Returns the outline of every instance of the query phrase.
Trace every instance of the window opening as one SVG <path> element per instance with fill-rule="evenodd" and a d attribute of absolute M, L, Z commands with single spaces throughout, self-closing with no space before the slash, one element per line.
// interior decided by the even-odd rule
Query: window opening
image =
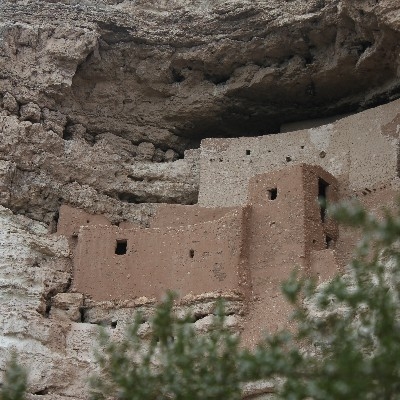
<path fill-rule="evenodd" d="M 123 255 L 126 254 L 127 250 L 127 240 L 125 239 L 121 239 L 116 241 L 115 254 L 119 255 Z"/>
<path fill-rule="evenodd" d="M 251 154 L 251 150 L 246 150 L 246 155 L 250 155 Z"/>
<path fill-rule="evenodd" d="M 327 208 L 327 193 L 329 185 L 326 181 L 319 177 L 318 182 L 318 200 L 320 205 L 320 209 L 321 221 L 325 223 Z"/>
<path fill-rule="evenodd" d="M 268 199 L 271 200 L 275 200 L 277 197 L 277 188 L 272 188 L 267 191 L 268 193 Z"/>
<path fill-rule="evenodd" d="M 329 249 L 333 247 L 334 245 L 334 241 L 330 236 L 326 235 L 325 238 L 326 244 L 326 248 Z"/>
<path fill-rule="evenodd" d="M 190 258 L 194 258 L 194 253 L 195 253 L 193 249 L 190 249 L 189 254 Z"/>

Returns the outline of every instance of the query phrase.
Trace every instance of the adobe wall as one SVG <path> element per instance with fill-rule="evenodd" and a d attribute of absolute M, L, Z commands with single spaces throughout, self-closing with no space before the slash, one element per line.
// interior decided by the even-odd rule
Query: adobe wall
<path fill-rule="evenodd" d="M 242 211 L 239 209 L 218 220 L 187 226 L 145 229 L 123 229 L 113 226 L 85 226 L 81 228 L 74 261 L 74 289 L 90 296 L 95 300 L 126 299 L 143 296 L 160 298 L 169 289 L 176 291 L 182 296 L 189 294 L 199 294 L 216 291 L 245 291 L 246 277 L 245 265 L 242 258 L 242 243 L 244 242 L 242 222 Z M 115 254 L 117 241 L 126 240 L 127 244 L 126 254 Z"/>
<path fill-rule="evenodd" d="M 243 340 L 248 344 L 254 344 L 262 337 L 265 330 L 272 331 L 286 326 L 291 309 L 281 293 L 281 284 L 296 267 L 303 273 L 317 275 L 322 272 L 313 268 L 313 258 L 315 252 L 322 258 L 321 252 L 325 252 L 327 246 L 326 239 L 327 234 L 332 240 L 332 247 L 337 239 L 337 225 L 324 214 L 324 220 L 321 219 L 321 209 L 317 200 L 319 192 L 319 178 L 329 184 L 326 195 L 328 201 L 336 201 L 338 188 L 336 179 L 320 167 L 304 165 L 301 164 L 270 173 L 256 175 L 249 181 L 249 216 L 247 234 L 249 246 L 247 250 L 249 269 L 252 285 L 252 295 L 255 300 L 249 310 L 243 334 Z M 339 269 L 334 259 L 329 265 L 329 270 L 323 272 L 331 276 Z M 271 189 L 275 195 L 271 197 Z M 329 248 L 331 254 L 335 251 Z"/>
<path fill-rule="evenodd" d="M 61 205 L 59 212 L 59 219 L 57 225 L 57 234 L 63 235 L 68 238 L 77 237 L 81 226 L 89 226 L 104 225 L 111 226 L 111 222 L 103 215 L 90 214 L 80 209 L 75 208 L 68 205 Z"/>
<path fill-rule="evenodd" d="M 238 207 L 223 207 L 209 208 L 201 207 L 198 205 L 185 205 L 163 204 L 156 205 L 155 213 L 150 221 L 150 228 L 174 226 L 192 225 L 210 221 L 214 221 L 223 217 L 228 213 L 235 211 Z"/>
<path fill-rule="evenodd" d="M 275 135 L 226 139 L 204 139 L 201 144 L 199 205 L 207 207 L 223 207 L 240 205 L 247 203 L 248 183 L 250 178 L 258 174 L 277 170 L 294 164 L 305 163 L 313 165 L 319 165 L 338 179 L 342 194 L 371 187 L 381 182 L 389 182 L 398 178 L 399 111 L 400 107 L 400 99 L 389 104 L 344 118 L 334 123 L 311 129 Z"/>

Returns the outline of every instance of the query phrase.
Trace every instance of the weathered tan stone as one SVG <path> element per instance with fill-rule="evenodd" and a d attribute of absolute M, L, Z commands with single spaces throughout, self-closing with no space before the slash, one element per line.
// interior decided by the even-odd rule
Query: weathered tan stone
<path fill-rule="evenodd" d="M 41 115 L 41 111 L 38 105 L 31 102 L 29 103 L 21 106 L 20 111 L 21 120 L 25 121 L 38 122 L 40 121 Z"/>
<path fill-rule="evenodd" d="M 83 306 L 83 302 L 84 298 L 82 293 L 57 293 L 51 300 L 51 306 L 50 317 L 57 319 L 68 319 L 75 322 L 81 322 L 81 309 Z"/>
<path fill-rule="evenodd" d="M 146 317 L 140 329 L 146 339 L 155 301 L 143 299 L 98 302 L 71 291 L 72 258 L 82 218 L 89 218 L 87 231 L 94 230 L 99 221 L 106 222 L 109 232 L 141 232 L 140 226 L 167 234 L 172 227 L 185 227 L 179 235 L 217 224 L 233 209 L 246 204 L 254 197 L 248 217 L 252 230 L 244 235 L 252 245 L 253 294 L 247 305 L 237 292 L 188 293 L 177 307 L 179 315 L 193 309 L 201 329 L 207 329 L 218 295 L 226 298 L 233 330 L 242 331 L 250 344 L 264 327 L 253 323 L 258 310 L 262 319 L 269 315 L 267 330 L 282 325 L 286 311 L 276 290 L 279 281 L 298 258 L 303 269 L 323 280 L 349 259 L 357 235 L 344 229 L 337 230 L 328 220 L 322 225 L 312 217 L 320 214 L 315 203 L 309 209 L 291 193 L 279 190 L 274 213 L 281 216 L 272 220 L 263 205 L 266 186 L 254 181 L 272 172 L 270 183 L 294 183 L 285 175 L 276 175 L 273 171 L 303 163 L 321 166 L 338 180 L 340 198 L 357 198 L 370 210 L 377 212 L 382 204 L 392 207 L 399 190 L 398 167 L 399 101 L 336 121 L 335 113 L 352 112 L 396 99 L 399 95 L 399 54 L 400 22 L 398 0 L 265 1 L 139 0 L 134 2 L 111 0 L 64 1 L 6 0 L 0 1 L 0 107 L 0 203 L 15 213 L 0 208 L 0 370 L 13 349 L 17 349 L 30 374 L 29 399 L 87 399 L 87 379 L 94 367 L 91 349 L 95 344 L 97 325 L 103 325 L 118 339 L 137 309 Z M 58 209 L 63 205 L 83 209 L 60 228 L 69 238 L 70 247 L 62 236 L 50 234 L 56 230 Z M 243 394 L 269 399 L 269 383 L 259 383 Z M 275 136 L 255 136 L 300 128 L 304 130 Z M 197 206 L 163 205 L 149 203 L 197 204 L 199 187 L 201 195 Z M 314 201 L 316 187 L 303 186 Z M 287 205 L 278 204 L 280 191 L 287 196 Z M 329 234 L 334 241 L 334 248 L 324 248 Z M 139 144 L 146 143 L 148 149 L 137 157 Z M 212 137 L 253 136 L 226 140 Z M 310 125 L 299 120 L 321 118 Z M 201 138 L 210 138 L 197 150 Z M 199 230 L 199 242 L 208 236 Z"/>
<path fill-rule="evenodd" d="M 11 113 L 15 114 L 18 112 L 19 108 L 19 106 L 16 100 L 10 93 L 6 92 L 3 97 L 3 107 Z"/>
<path fill-rule="evenodd" d="M 152 143 L 146 142 L 141 142 L 137 147 L 137 158 L 140 160 L 147 161 L 151 161 L 153 158 L 155 151 L 155 147 Z"/>

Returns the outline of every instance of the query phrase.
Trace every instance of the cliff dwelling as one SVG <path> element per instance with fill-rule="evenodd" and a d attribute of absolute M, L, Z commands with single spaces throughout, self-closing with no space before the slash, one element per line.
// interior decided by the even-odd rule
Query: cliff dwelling
<path fill-rule="evenodd" d="M 146 227 L 127 221 L 115 225 L 103 215 L 92 215 L 67 205 L 61 206 L 57 233 L 68 237 L 73 249 L 73 289 L 95 301 L 124 300 L 142 297 L 160 299 L 168 289 L 176 291 L 182 298 L 215 292 L 225 297 L 232 293 L 239 296 L 244 305 L 244 321 L 243 338 L 250 343 L 256 343 L 266 330 L 274 331 L 287 323 L 290 311 L 280 292 L 280 285 L 295 267 L 307 275 L 316 277 L 320 282 L 340 272 L 349 260 L 357 238 L 337 226 L 327 212 L 327 206 L 341 200 L 358 197 L 370 209 L 378 209 L 384 196 L 386 206 L 394 202 L 396 190 L 392 187 L 398 179 L 398 139 L 380 130 L 366 129 L 360 114 L 324 126 L 274 136 L 228 139 L 206 139 L 202 141 L 199 157 L 200 169 L 199 203 L 195 205 L 157 204 Z M 397 101 L 382 109 L 371 111 L 377 118 L 375 123 L 382 124 L 381 118 L 390 120 L 400 105 Z M 375 145 L 367 148 L 363 145 L 366 141 Z"/>
<path fill-rule="evenodd" d="M 383 207 L 394 209 L 399 192 L 400 74 L 400 15 L 397 0 L 271 0 L 267 1 L 145 0 L 0 0 L 0 374 L 14 350 L 29 370 L 28 400 L 87 400 L 88 378 L 96 369 L 94 353 L 100 325 L 118 340 L 139 310 L 143 316 L 140 328 L 145 339 L 156 305 L 169 288 L 180 294 L 174 309 L 178 315 L 194 312 L 193 326 L 198 334 L 209 331 L 218 299 L 225 298 L 227 326 L 250 348 L 266 333 L 288 326 L 291 309 L 283 299 L 280 286 L 294 268 L 321 283 L 342 272 L 351 259 L 359 234 L 332 221 L 328 206 L 339 201 L 356 201 L 379 216 Z M 254 391 L 245 398 L 266 399 Z"/>
<path fill-rule="evenodd" d="M 248 281 L 254 269 L 264 270 L 264 275 L 277 284 L 285 277 L 285 264 L 291 263 L 307 271 L 318 270 L 318 265 L 312 265 L 312 253 L 320 251 L 319 260 L 325 257 L 334 274 L 338 267 L 332 250 L 325 251 L 328 236 L 333 241 L 337 239 L 337 228 L 333 221 L 321 216 L 322 208 L 318 203 L 319 187 L 321 180 L 330 188 L 326 201 L 336 201 L 338 182 L 321 168 L 301 164 L 268 174 L 257 175 L 249 181 L 248 203 L 239 207 L 209 208 L 199 206 L 159 205 L 148 229 L 133 226 L 115 227 L 108 221 L 103 221 L 104 225 L 86 224 L 92 217 L 66 206 L 61 206 L 58 232 L 71 238 L 79 232 L 74 258 L 74 286 L 77 291 L 91 296 L 94 300 L 125 299 L 133 297 L 162 297 L 168 289 L 176 291 L 184 296 L 190 293 L 195 295 L 217 291 L 234 291 L 248 295 L 254 284 Z M 280 195 L 270 198 L 270 190 Z M 182 217 L 191 225 L 182 225 Z"/>

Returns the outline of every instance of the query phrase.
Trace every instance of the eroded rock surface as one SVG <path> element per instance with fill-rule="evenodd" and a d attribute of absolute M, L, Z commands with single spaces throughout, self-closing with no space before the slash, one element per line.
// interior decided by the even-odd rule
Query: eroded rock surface
<path fill-rule="evenodd" d="M 250 135 L 278 132 L 282 123 L 352 111 L 394 99 L 400 94 L 399 71 L 400 13 L 397 0 L 370 0 L 220 1 L 193 0 L 189 1 L 136 1 L 90 0 L 83 2 L 69 1 L 5 0 L 0 5 L 1 40 L 0 45 L 0 102 L 2 106 L 0 158 L 2 162 L 1 186 L 7 188 L 11 180 L 19 193 L 2 193 L 2 204 L 49 223 L 61 202 L 70 202 L 94 212 L 110 212 L 122 207 L 132 220 L 140 220 L 141 208 L 119 203 L 156 202 L 193 203 L 197 199 L 196 168 L 192 160 L 185 164 L 178 161 L 167 167 L 163 164 L 181 158 L 185 149 L 196 147 L 202 137 Z M 150 160 L 161 166 L 151 168 Z"/>
<path fill-rule="evenodd" d="M 4 115 L 0 120 L 0 170 L 1 204 L 13 210 L 49 224 L 56 218 L 60 204 L 69 203 L 96 213 L 108 214 L 114 222 L 120 222 L 123 218 L 145 224 L 152 211 L 151 205 L 137 203 L 158 202 L 191 204 L 197 201 L 198 184 L 197 157 L 195 150 L 186 152 L 186 158 L 170 162 L 151 163 L 149 157 L 135 160 L 136 150 L 130 141 L 110 133 L 98 135 L 92 146 L 80 135 L 72 140 L 65 140 L 51 129 L 46 130 L 46 124 L 24 119 L 33 118 L 37 108 L 28 106 L 23 117 L 19 118 L 15 115 Z"/>

